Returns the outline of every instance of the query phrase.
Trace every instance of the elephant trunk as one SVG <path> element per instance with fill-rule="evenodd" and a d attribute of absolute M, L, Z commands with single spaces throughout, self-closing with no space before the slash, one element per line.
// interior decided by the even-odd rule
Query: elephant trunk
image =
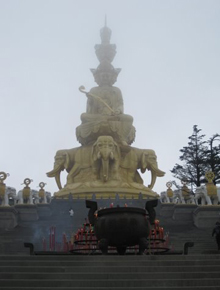
<path fill-rule="evenodd" d="M 60 179 L 60 173 L 62 169 L 60 168 L 54 168 L 53 170 L 47 173 L 47 176 L 50 177 L 55 177 L 56 183 L 59 189 L 62 189 L 62 187 Z"/>
<path fill-rule="evenodd" d="M 108 148 L 106 148 L 104 149 L 103 150 L 99 152 L 101 156 L 102 159 L 107 161 L 108 160 L 110 159 L 108 158 L 113 159 L 113 152 L 108 150 Z"/>
<path fill-rule="evenodd" d="M 113 152 L 108 150 L 108 148 L 105 148 L 107 149 L 101 151 L 100 153 L 99 151 L 99 155 L 102 160 L 103 179 L 105 183 L 106 182 L 108 181 L 109 173 L 109 163 L 111 158 L 111 161 L 114 157 L 114 156 Z"/>
<path fill-rule="evenodd" d="M 152 171 L 154 171 L 155 172 L 157 177 L 163 177 L 165 174 L 165 172 L 161 170 L 156 166 L 152 166 Z"/>
<path fill-rule="evenodd" d="M 63 169 L 64 171 L 64 169 L 63 165 L 62 168 L 59 164 L 59 166 L 54 164 L 54 169 L 49 172 L 47 172 L 47 176 L 50 177 L 55 177 L 57 173 L 60 173 Z"/>
<path fill-rule="evenodd" d="M 109 160 L 107 159 L 102 159 L 103 176 L 104 183 L 105 182 L 109 181 L 108 180 L 108 177 L 109 173 L 108 175 L 109 171 Z"/>

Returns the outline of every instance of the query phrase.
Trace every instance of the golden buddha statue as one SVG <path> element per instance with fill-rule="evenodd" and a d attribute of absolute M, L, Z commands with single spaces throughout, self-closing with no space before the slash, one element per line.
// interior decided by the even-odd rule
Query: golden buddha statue
<path fill-rule="evenodd" d="M 76 129 L 76 137 L 82 146 L 75 148 L 56 151 L 54 167 L 51 171 L 47 173 L 48 177 L 54 177 L 57 183 L 59 190 L 56 194 L 57 197 L 66 197 L 70 194 L 84 196 L 95 194 L 100 197 L 115 197 L 116 193 L 120 196 L 138 196 L 141 192 L 145 197 L 154 198 L 158 195 L 152 190 L 157 177 L 162 177 L 165 173 L 158 168 L 156 155 L 154 151 L 150 149 L 139 149 L 130 146 L 135 138 L 135 129 L 133 125 L 133 117 L 124 113 L 123 97 L 120 88 L 113 86 L 121 69 L 114 68 L 111 63 L 116 53 L 116 46 L 110 43 L 111 30 L 106 25 L 101 30 L 101 43 L 95 46 L 96 54 L 100 63 L 96 69 L 91 69 L 95 80 L 98 86 L 94 87 L 87 93 L 82 85 L 79 90 L 87 96 L 87 103 L 86 112 L 81 114 L 81 123 Z M 138 170 L 143 173 L 147 170 L 151 171 L 151 180 L 148 186 L 145 186 Z M 68 174 L 65 186 L 62 189 L 60 174 L 64 169 Z"/>
<path fill-rule="evenodd" d="M 86 112 L 81 115 L 82 124 L 76 128 L 76 133 L 78 141 L 83 145 L 91 144 L 101 135 L 108 135 L 113 137 L 118 143 L 125 145 L 130 144 L 134 141 L 135 135 L 135 129 L 132 125 L 133 121 L 133 117 L 129 115 L 124 114 L 124 111 L 122 94 L 119 88 L 113 86 L 114 83 L 120 70 L 116 69 L 107 61 L 103 61 L 93 73 L 96 81 L 99 86 L 91 89 L 89 93 L 86 93 L 88 99 Z"/>

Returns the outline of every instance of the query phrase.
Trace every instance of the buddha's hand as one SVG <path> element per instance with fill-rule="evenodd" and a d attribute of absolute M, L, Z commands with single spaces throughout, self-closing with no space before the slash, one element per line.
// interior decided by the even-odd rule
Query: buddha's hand
<path fill-rule="evenodd" d="M 92 96 L 88 93 L 86 93 L 87 98 L 91 100 L 92 98 Z"/>
<path fill-rule="evenodd" d="M 113 115 L 117 115 L 121 114 L 121 110 L 120 109 L 116 109 L 116 111 L 115 109 Z"/>

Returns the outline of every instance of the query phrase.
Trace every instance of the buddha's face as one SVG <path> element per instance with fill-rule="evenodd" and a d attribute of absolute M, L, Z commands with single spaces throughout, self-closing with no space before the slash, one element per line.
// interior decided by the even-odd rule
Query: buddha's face
<path fill-rule="evenodd" d="M 106 85 L 110 86 L 114 84 L 115 82 L 114 75 L 113 77 L 112 73 L 106 72 L 102 72 L 97 74 L 95 79 L 96 83 L 100 86 L 104 86 Z"/>

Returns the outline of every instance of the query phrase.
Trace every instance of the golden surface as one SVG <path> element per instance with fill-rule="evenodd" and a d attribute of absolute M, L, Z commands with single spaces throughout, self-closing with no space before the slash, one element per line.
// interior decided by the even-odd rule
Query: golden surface
<path fill-rule="evenodd" d="M 3 199 L 6 191 L 6 186 L 4 182 L 3 182 L 7 177 L 7 173 L 6 173 L 2 171 L 0 173 L 0 198 Z"/>
<path fill-rule="evenodd" d="M 81 114 L 81 123 L 76 129 L 76 136 L 81 146 L 76 148 L 58 150 L 55 156 L 55 160 L 53 169 L 47 173 L 48 177 L 54 177 L 56 181 L 59 191 L 54 194 L 57 198 L 61 197 L 66 198 L 71 194 L 75 198 L 92 198 L 93 193 L 98 198 L 115 198 L 117 195 L 120 198 L 137 198 L 141 192 L 144 198 L 158 198 L 157 193 L 152 190 L 156 181 L 156 177 L 162 177 L 165 173 L 158 168 L 156 155 L 154 151 L 150 149 L 140 149 L 130 146 L 135 138 L 135 129 L 133 125 L 133 117 L 124 113 L 124 106 L 121 90 L 113 85 L 116 82 L 120 69 L 115 69 L 111 63 L 116 53 L 116 46 L 110 43 L 111 30 L 105 26 L 101 31 L 101 44 L 95 46 L 97 56 L 100 63 L 97 69 L 91 69 L 95 80 L 98 86 L 94 87 L 87 93 L 82 85 L 79 89 L 87 98 L 86 112 Z M 151 179 L 148 186 L 145 186 L 140 173 L 145 173 L 146 169 L 151 172 Z M 61 186 L 60 175 L 64 169 L 67 173 L 67 179 L 64 188 Z"/>
<path fill-rule="evenodd" d="M 214 197 L 217 196 L 217 188 L 215 184 L 213 183 L 214 177 L 215 179 L 215 174 L 211 171 L 207 171 L 209 172 L 206 172 L 205 176 L 208 182 L 206 185 L 207 192 L 208 196 Z"/>
<path fill-rule="evenodd" d="M 182 187 L 182 194 L 184 198 L 186 198 L 190 196 L 190 189 L 184 184 Z"/>
<path fill-rule="evenodd" d="M 167 191 L 167 196 L 170 198 L 174 197 L 173 196 L 173 190 L 170 188 L 168 188 Z"/>
<path fill-rule="evenodd" d="M 213 183 L 207 183 L 206 186 L 208 196 L 215 197 L 213 196 L 217 196 L 217 188 L 215 184 Z"/>
<path fill-rule="evenodd" d="M 31 198 L 30 197 L 31 190 L 29 186 L 31 184 L 32 180 L 29 178 L 25 178 L 24 181 L 25 186 L 22 191 L 23 197 L 25 199 Z"/>
<path fill-rule="evenodd" d="M 205 177 L 208 182 L 208 183 L 212 183 L 215 177 L 215 174 L 211 171 L 209 171 L 205 173 Z"/>
<path fill-rule="evenodd" d="M 39 184 L 40 190 L 38 192 L 39 198 L 44 198 L 45 196 L 45 192 L 44 188 L 46 184 L 47 183 L 41 182 Z"/>

